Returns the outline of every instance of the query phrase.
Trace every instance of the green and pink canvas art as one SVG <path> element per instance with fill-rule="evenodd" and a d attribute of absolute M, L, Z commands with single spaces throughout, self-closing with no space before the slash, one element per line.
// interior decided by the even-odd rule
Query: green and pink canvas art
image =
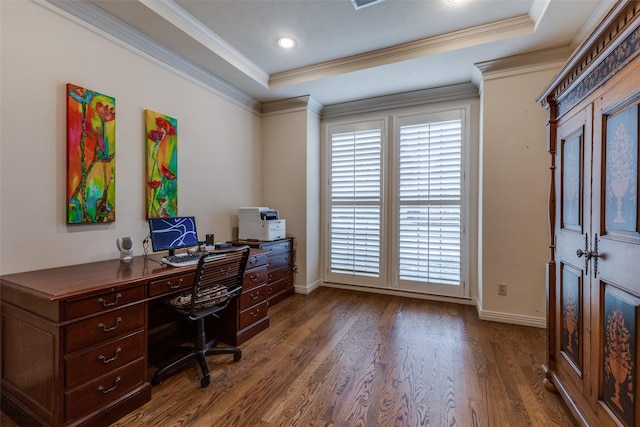
<path fill-rule="evenodd" d="M 116 133 L 115 98 L 71 84 L 67 84 L 67 220 L 69 224 L 113 222 L 116 218 L 115 199 L 115 141 Z"/>
<path fill-rule="evenodd" d="M 178 216 L 177 187 L 177 119 L 149 110 L 145 110 L 146 160 L 147 218 L 165 218 Z"/>

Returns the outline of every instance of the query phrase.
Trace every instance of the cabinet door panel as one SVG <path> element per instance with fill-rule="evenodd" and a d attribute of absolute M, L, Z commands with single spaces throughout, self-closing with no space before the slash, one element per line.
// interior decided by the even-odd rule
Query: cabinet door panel
<path fill-rule="evenodd" d="M 592 243 L 592 320 L 591 324 L 594 341 L 600 344 L 593 350 L 598 352 L 598 365 L 593 372 L 598 381 L 594 385 L 598 391 L 597 402 L 597 415 L 604 425 L 640 426 L 640 409 L 637 390 L 640 385 L 638 366 L 640 358 L 638 350 L 638 333 L 640 297 L 640 225 L 638 221 L 638 143 L 640 132 L 640 94 L 635 84 L 623 80 L 595 102 L 594 134 L 603 136 L 593 147 L 592 232 L 594 236 Z M 628 99 L 623 104 L 619 99 Z"/>
<path fill-rule="evenodd" d="M 588 248 L 591 198 L 590 191 L 591 132 L 592 114 L 592 107 L 590 106 L 561 121 L 558 128 L 556 147 L 556 195 L 557 205 L 555 227 L 556 250 L 555 255 L 556 270 L 555 305 L 555 322 L 558 326 L 555 345 L 556 368 L 561 379 L 575 393 L 587 395 L 591 393 L 589 385 L 591 364 L 589 349 L 591 345 L 590 334 L 588 334 L 590 301 Z"/>

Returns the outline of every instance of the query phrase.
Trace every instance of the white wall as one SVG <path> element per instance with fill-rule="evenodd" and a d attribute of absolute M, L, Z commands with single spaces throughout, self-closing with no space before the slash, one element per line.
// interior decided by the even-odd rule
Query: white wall
<path fill-rule="evenodd" d="M 306 245 L 306 260 L 305 265 L 306 277 L 303 283 L 307 291 L 313 291 L 321 282 L 321 224 L 320 220 L 321 208 L 321 183 L 320 178 L 321 174 L 320 163 L 321 156 L 320 141 L 320 118 L 314 113 L 308 110 L 307 115 L 307 152 L 306 156 L 307 170 L 306 193 L 306 231 L 305 235 Z"/>
<path fill-rule="evenodd" d="M 309 111 L 306 105 L 269 114 L 263 118 L 263 199 L 264 205 L 279 211 L 280 217 L 286 220 L 287 234 L 296 238 L 296 264 L 298 269 L 295 277 L 297 289 L 304 292 L 311 285 L 319 280 L 319 175 L 319 118 Z"/>
<path fill-rule="evenodd" d="M 0 182 L 0 270 L 2 274 L 119 257 L 114 243 L 118 237 L 133 236 L 135 255 L 142 254 L 142 241 L 148 233 L 145 208 L 145 178 L 143 110 L 150 109 L 178 119 L 178 188 L 179 215 L 196 215 L 201 240 L 205 233 L 214 233 L 217 240 L 229 240 L 237 206 L 258 205 L 262 199 L 261 119 L 253 113 L 65 18 L 31 1 L 2 1 L 0 12 L 1 69 Z M 66 130 L 65 87 L 68 82 L 116 97 L 116 222 L 107 224 L 66 225 Z"/>
<path fill-rule="evenodd" d="M 555 65 L 541 70 L 537 67 L 531 71 L 522 70 L 512 73 L 484 73 L 482 87 L 481 172 L 480 217 L 482 222 L 479 236 L 480 314 L 482 318 L 544 327 L 546 316 L 546 293 L 545 268 L 549 253 L 548 201 L 549 187 L 549 156 L 546 151 L 546 111 L 535 101 L 560 67 Z M 507 284 L 507 296 L 497 294 L 498 283 Z"/>

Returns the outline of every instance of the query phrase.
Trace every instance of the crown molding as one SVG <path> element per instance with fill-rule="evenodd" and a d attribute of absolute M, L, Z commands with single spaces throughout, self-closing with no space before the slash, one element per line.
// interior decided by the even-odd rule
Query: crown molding
<path fill-rule="evenodd" d="M 85 0 L 66 1 L 46 0 L 34 0 L 35 2 L 64 17 L 139 55 L 219 96 L 256 114 L 260 114 L 261 102 L 183 57 L 168 49 L 148 36 L 113 16 L 102 9 Z"/>
<path fill-rule="evenodd" d="M 479 96 L 478 88 L 470 82 L 458 84 L 403 93 L 383 96 L 325 106 L 322 112 L 321 119 L 326 120 L 346 116 L 395 109 L 438 103 L 448 101 L 464 99 L 475 98 Z"/>
<path fill-rule="evenodd" d="M 178 5 L 173 0 L 137 0 L 142 4 L 154 12 L 198 42 L 209 50 L 264 87 L 268 89 L 269 81 L 269 74 L 204 25 Z"/>
<path fill-rule="evenodd" d="M 319 117 L 324 106 L 309 95 L 308 95 L 276 101 L 265 102 L 262 107 L 262 116 L 268 116 L 278 114 L 300 111 L 307 111 L 312 113 Z"/>
<path fill-rule="evenodd" d="M 492 42 L 504 39 L 534 33 L 534 23 L 528 14 L 516 17 L 449 33 L 374 51 L 287 71 L 272 74 L 268 84 L 270 88 L 280 87 L 338 75 L 350 72 L 422 57 Z"/>
<path fill-rule="evenodd" d="M 522 74 L 551 69 L 560 69 L 572 52 L 571 48 L 567 46 L 551 49 L 507 57 L 476 63 L 475 66 L 481 73 L 483 81 L 513 76 Z M 473 82 L 477 84 L 480 82 Z"/>
<path fill-rule="evenodd" d="M 535 28 L 536 30 L 544 15 L 551 1 L 552 0 L 533 0 L 533 1 L 529 10 L 529 15 L 535 24 Z"/>

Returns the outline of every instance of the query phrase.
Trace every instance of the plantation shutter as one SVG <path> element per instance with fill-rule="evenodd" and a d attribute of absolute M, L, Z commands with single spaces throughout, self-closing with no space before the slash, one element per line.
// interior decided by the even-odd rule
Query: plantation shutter
<path fill-rule="evenodd" d="M 412 117 L 399 119 L 398 212 L 398 276 L 400 280 L 443 285 L 461 285 L 461 249 L 462 154 L 462 122 L 459 112 L 450 112 L 444 121 L 440 114 L 433 117 Z"/>
<path fill-rule="evenodd" d="M 330 140 L 330 199 L 331 203 L 330 214 L 330 274 L 346 275 L 375 277 L 380 277 L 381 199 L 381 162 L 382 134 L 381 123 L 374 122 L 367 125 L 361 124 L 351 130 L 331 133 Z"/>

